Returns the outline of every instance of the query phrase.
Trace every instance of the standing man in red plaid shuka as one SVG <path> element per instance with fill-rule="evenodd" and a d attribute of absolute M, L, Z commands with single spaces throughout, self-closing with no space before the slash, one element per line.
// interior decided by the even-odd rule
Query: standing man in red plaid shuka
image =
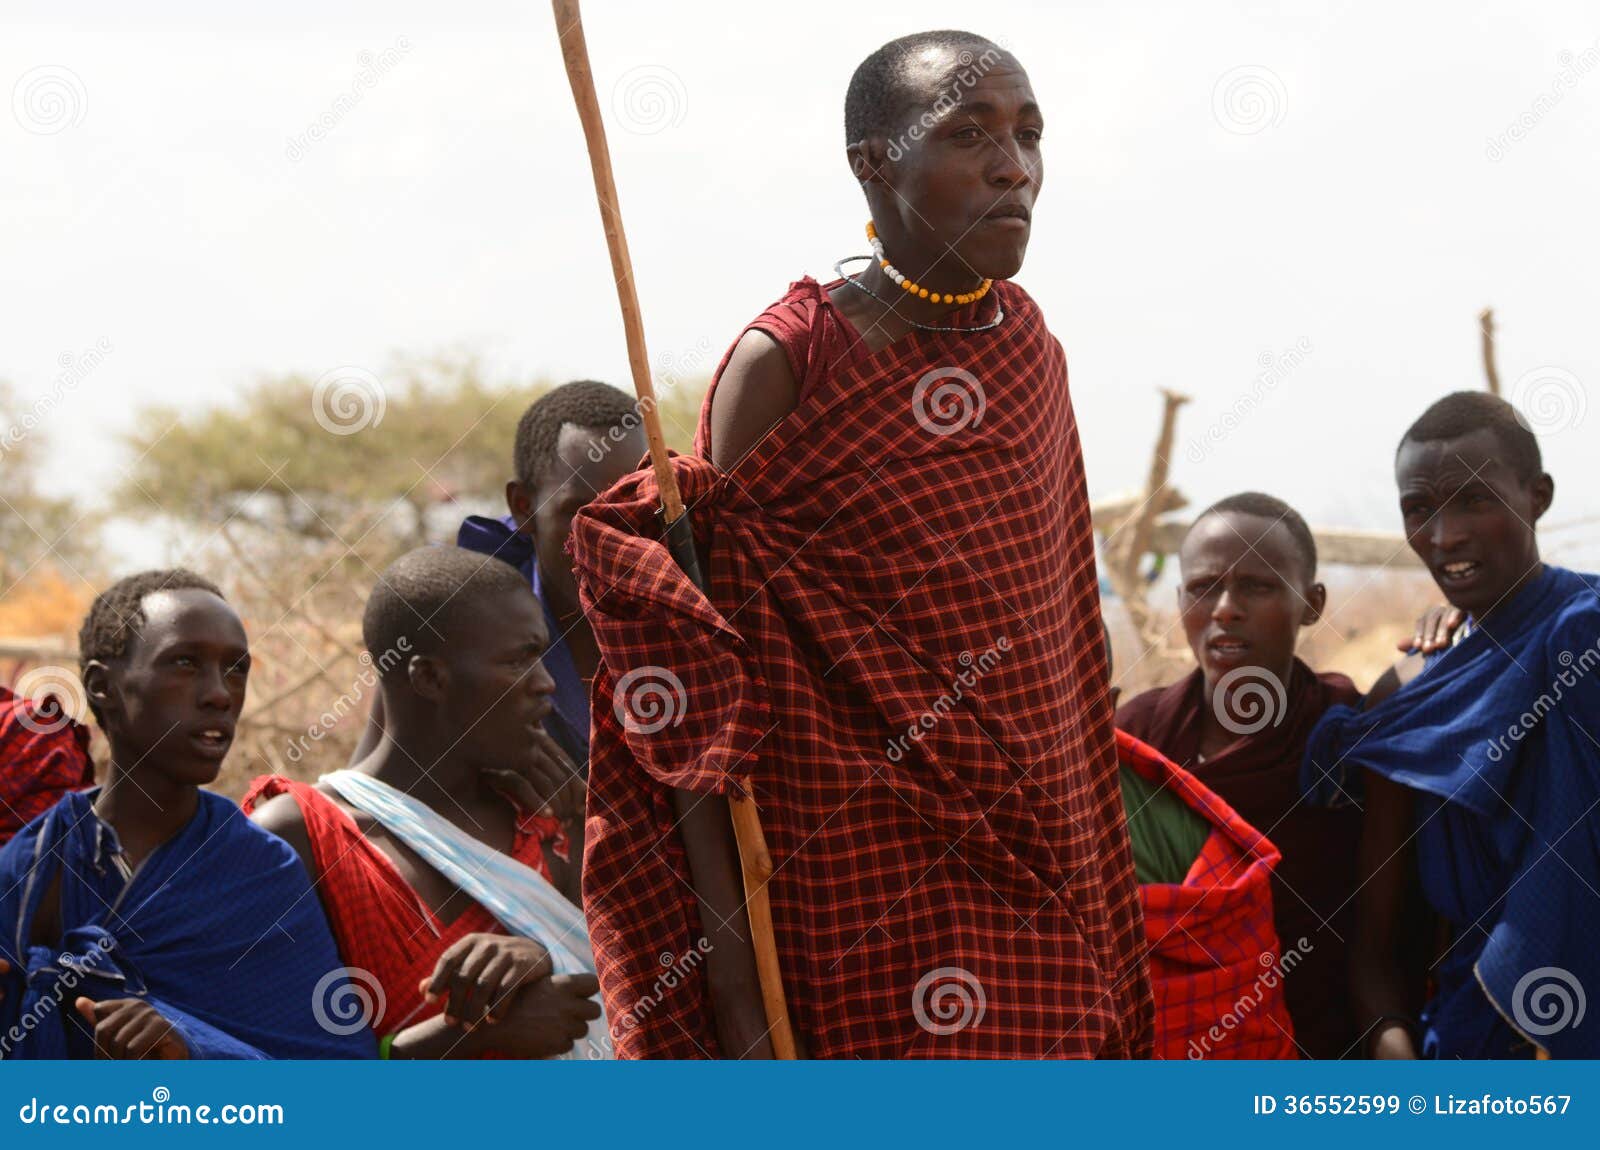
<path fill-rule="evenodd" d="M 1010 54 L 968 32 L 931 32 L 888 43 L 858 67 L 846 99 L 847 158 L 870 207 L 872 259 L 842 262 L 836 282 L 800 281 L 749 325 L 722 362 L 703 410 L 695 457 L 676 460 L 679 484 L 693 514 L 710 590 L 700 593 L 661 545 L 654 476 L 630 475 L 578 515 L 572 544 L 583 600 L 603 656 L 594 686 L 585 906 L 619 1056 L 758 1057 L 771 1053 L 722 798 L 733 787 L 755 798 L 776 868 L 769 889 L 789 1009 L 802 1047 L 814 1057 L 1129 1057 L 1151 1052 L 1152 1006 L 1114 747 L 1088 502 L 1063 353 L 1028 294 L 1007 281 L 1021 268 L 1042 173 L 1042 117 L 1026 74 Z"/>

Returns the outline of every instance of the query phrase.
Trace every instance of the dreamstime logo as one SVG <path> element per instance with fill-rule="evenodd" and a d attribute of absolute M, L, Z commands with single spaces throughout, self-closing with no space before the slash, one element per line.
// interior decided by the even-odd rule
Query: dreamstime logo
<path fill-rule="evenodd" d="M 655 1009 L 663 1003 L 668 993 L 687 980 L 690 974 L 714 948 L 708 938 L 701 936 L 693 949 L 680 957 L 668 952 L 660 953 L 658 961 L 663 970 L 654 981 L 649 991 L 637 999 L 629 1011 L 611 1020 L 610 1037 L 617 1038 L 639 1027 Z"/>
<path fill-rule="evenodd" d="M 382 1019 L 386 1008 L 385 994 L 378 978 L 364 969 L 338 967 L 322 976 L 313 989 L 312 1009 L 315 1020 L 325 1032 L 338 1036 L 348 1036 L 370 1027 L 376 1027 Z"/>
<path fill-rule="evenodd" d="M 1240 397 L 1200 435 L 1190 440 L 1187 456 L 1191 463 L 1199 464 L 1205 459 L 1211 447 L 1221 443 L 1261 404 L 1267 394 L 1275 390 L 1313 351 L 1310 338 L 1301 337 L 1296 343 L 1277 355 L 1268 350 L 1261 351 L 1257 358 L 1258 372 L 1249 391 Z"/>
<path fill-rule="evenodd" d="M 630 733 L 653 734 L 668 726 L 681 724 L 687 705 L 685 685 L 674 673 L 664 667 L 649 665 L 631 669 L 618 679 L 614 688 L 614 710 L 617 718 Z"/>
<path fill-rule="evenodd" d="M 1246 1024 L 1250 1016 L 1270 998 L 1281 997 L 1274 995 L 1286 975 L 1292 972 L 1315 947 L 1309 939 L 1303 936 L 1297 940 L 1297 944 L 1279 955 L 1271 951 L 1259 953 L 1258 962 L 1262 968 L 1250 985 L 1201 1037 L 1189 1039 L 1187 1057 L 1192 1060 L 1205 1058 L 1226 1041 L 1229 1035 Z"/>
<path fill-rule="evenodd" d="M 687 111 L 687 91 L 680 77 L 669 68 L 652 64 L 631 68 L 619 78 L 612 91 L 613 113 L 619 123 L 629 132 L 641 135 L 653 135 L 682 123 Z"/>
<path fill-rule="evenodd" d="M 92 372 L 101 365 L 113 349 L 110 339 L 102 337 L 80 356 L 68 351 L 60 352 L 56 361 L 60 370 L 53 380 L 51 389 L 37 400 L 28 411 L 24 412 L 18 422 L 0 433 L 0 456 L 20 445 L 44 420 L 50 417 L 66 395 L 73 390 Z"/>
<path fill-rule="evenodd" d="M 1511 389 L 1510 399 L 1513 406 L 1522 415 L 1524 424 L 1536 434 L 1551 434 L 1579 427 L 1586 413 L 1587 398 L 1583 383 L 1572 373 L 1559 367 L 1546 365 L 1534 368 L 1520 376 Z"/>
<path fill-rule="evenodd" d="M 37 734 L 50 735 L 60 731 L 89 709 L 86 693 L 78 675 L 69 668 L 49 665 L 31 669 L 19 677 L 13 690 L 16 697 L 33 700 L 37 706 L 19 708 L 18 720 L 23 727 Z"/>
<path fill-rule="evenodd" d="M 1538 1037 L 1548 1036 L 1570 1027 L 1575 1028 L 1580 1025 L 1586 1011 L 1586 998 L 1581 982 L 1570 972 L 1560 967 L 1541 967 L 1524 974 L 1512 991 L 1512 1012 L 1514 1022 L 1525 1034 Z"/>
<path fill-rule="evenodd" d="M 350 435 L 380 424 L 386 410 L 386 392 L 378 377 L 366 369 L 350 365 L 342 365 L 323 374 L 314 385 L 312 395 L 313 415 L 320 427 L 334 435 Z"/>
<path fill-rule="evenodd" d="M 886 755 L 891 762 L 899 763 L 909 752 L 912 745 L 919 742 L 938 722 L 957 708 L 980 679 L 1000 663 L 1002 656 L 1012 650 L 1013 646 L 1008 636 L 1002 634 L 996 642 L 975 658 L 970 651 L 962 651 L 956 659 L 963 669 L 955 674 L 952 688 L 942 693 L 932 705 L 907 726 L 905 733 L 890 740 L 886 748 Z"/>
<path fill-rule="evenodd" d="M 986 410 L 986 397 L 983 387 L 973 374 L 959 367 L 947 367 L 929 371 L 918 380 L 913 390 L 912 401 L 913 412 L 917 422 L 925 431 L 938 436 L 946 436 L 980 424 Z"/>
<path fill-rule="evenodd" d="M 326 138 L 351 111 L 361 103 L 366 92 L 372 90 L 402 59 L 412 48 L 408 38 L 400 35 L 392 47 L 377 53 L 364 49 L 356 55 L 359 69 L 353 78 L 350 90 L 337 95 L 326 110 L 301 133 L 286 140 L 285 155 L 292 163 L 303 159 L 312 146 Z"/>
<path fill-rule="evenodd" d="M 22 74 L 13 88 L 12 101 L 14 118 L 26 130 L 37 135 L 52 135 L 81 124 L 86 114 L 87 96 L 83 82 L 74 71 L 59 65 L 48 65 L 34 68 Z"/>
<path fill-rule="evenodd" d="M 1213 689 L 1212 704 L 1219 723 L 1230 732 L 1244 736 L 1254 735 L 1269 726 L 1276 726 L 1283 721 L 1287 710 L 1286 689 L 1278 677 L 1264 668 L 1246 666 L 1236 668 L 1224 674 Z"/>
<path fill-rule="evenodd" d="M 981 1022 L 986 1012 L 987 1002 L 983 986 L 974 974 L 961 967 L 940 967 L 928 972 L 917 982 L 912 995 L 912 1010 L 917 1022 L 925 1031 L 938 1036 L 952 1035 Z"/>
<path fill-rule="evenodd" d="M 959 69 L 952 78 L 954 82 L 941 90 L 933 102 L 906 131 L 888 142 L 886 156 L 892 162 L 898 162 L 913 143 L 918 142 L 942 120 L 961 105 L 967 91 L 971 90 L 984 75 L 1003 59 L 1001 46 L 995 45 L 984 50 L 980 56 L 975 57 L 971 51 L 964 49 L 958 52 L 956 60 Z"/>
<path fill-rule="evenodd" d="M 1528 107 L 1509 123 L 1504 131 L 1486 141 L 1485 156 L 1492 162 L 1498 162 L 1518 143 L 1522 141 L 1579 83 L 1600 66 L 1600 39 L 1578 54 L 1564 50 L 1558 53 L 1556 59 L 1560 69 L 1548 89 L 1536 95 Z"/>
<path fill-rule="evenodd" d="M 1217 122 L 1229 132 L 1241 135 L 1253 135 L 1280 124 L 1286 116 L 1287 94 L 1282 81 L 1276 73 L 1261 65 L 1246 65 L 1229 70 L 1218 79 L 1212 92 L 1212 111 Z"/>

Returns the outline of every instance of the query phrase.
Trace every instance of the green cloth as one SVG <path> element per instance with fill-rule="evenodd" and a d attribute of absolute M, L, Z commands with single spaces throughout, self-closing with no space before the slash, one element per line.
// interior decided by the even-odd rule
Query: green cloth
<path fill-rule="evenodd" d="M 1181 885 L 1211 833 L 1211 825 L 1174 794 L 1145 780 L 1130 767 L 1125 766 L 1119 771 L 1137 881 L 1142 884 L 1163 883 Z"/>

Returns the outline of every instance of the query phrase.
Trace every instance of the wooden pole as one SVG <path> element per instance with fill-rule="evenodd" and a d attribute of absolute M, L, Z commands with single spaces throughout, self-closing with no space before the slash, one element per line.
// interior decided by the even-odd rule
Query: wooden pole
<path fill-rule="evenodd" d="M 1487 307 L 1480 314 L 1481 345 L 1488 390 L 1494 395 L 1500 396 L 1501 390 L 1495 357 L 1494 322 L 1493 311 Z"/>
<path fill-rule="evenodd" d="M 565 65 L 584 132 L 621 309 L 633 381 L 663 508 L 669 549 L 698 585 L 703 585 L 694 555 L 688 522 L 660 425 L 643 328 L 603 121 L 590 67 L 578 0 L 552 0 Z M 783 989 L 767 886 L 774 869 L 753 799 L 730 790 L 728 801 L 740 857 L 752 942 L 773 1051 L 781 1059 L 794 1059 L 797 1055 Z"/>

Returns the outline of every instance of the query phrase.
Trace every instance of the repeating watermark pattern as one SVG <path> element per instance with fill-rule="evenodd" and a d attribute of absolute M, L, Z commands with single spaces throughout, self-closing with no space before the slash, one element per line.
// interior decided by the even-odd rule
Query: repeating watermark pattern
<path fill-rule="evenodd" d="M 1556 658 L 1566 670 L 1559 672 L 1548 690 L 1542 693 L 1527 710 L 1512 721 L 1505 734 L 1494 739 L 1489 746 L 1488 757 L 1491 762 L 1498 763 L 1518 744 L 1532 732 L 1548 713 L 1561 703 L 1567 690 L 1576 686 L 1579 680 L 1600 662 L 1600 640 L 1595 645 L 1584 649 L 1575 657 L 1570 651 L 1562 650 Z"/>
<path fill-rule="evenodd" d="M 371 90 L 402 61 L 412 46 L 406 36 L 399 36 L 392 47 L 375 53 L 366 49 L 357 54 L 359 68 L 352 80 L 350 90 L 336 95 L 326 110 L 300 133 L 288 138 L 285 145 L 285 157 L 295 164 L 304 158 L 312 147 L 326 138 L 362 101 L 366 93 Z"/>
<path fill-rule="evenodd" d="M 1570 971 L 1557 967 L 1541 967 L 1528 972 L 1515 985 L 1512 995 L 1513 1021 L 1524 1034 L 1536 1037 L 1545 1037 L 1580 1025 L 1586 1012 L 1586 995 L 1580 982 Z"/>
<path fill-rule="evenodd" d="M 1572 373 L 1562 368 L 1544 364 L 1520 375 L 1511 389 L 1510 400 L 1527 427 L 1536 434 L 1551 434 L 1577 428 L 1583 422 L 1587 409 L 1587 396 L 1583 383 Z"/>
<path fill-rule="evenodd" d="M 651 64 L 631 68 L 619 78 L 612 90 L 613 115 L 625 130 L 638 135 L 653 135 L 681 124 L 687 115 L 688 93 L 680 75 L 663 65 Z"/>
<path fill-rule="evenodd" d="M 669 952 L 663 952 L 657 960 L 664 969 L 653 982 L 650 990 L 640 997 L 626 1013 L 612 1019 L 610 1027 L 612 1037 L 616 1039 L 640 1026 L 665 1000 L 668 993 L 682 984 L 693 970 L 698 967 L 714 948 L 708 938 L 701 936 L 691 950 L 682 956 L 675 956 Z"/>
<path fill-rule="evenodd" d="M 386 411 L 386 389 L 375 374 L 358 366 L 342 365 L 326 372 L 314 383 L 312 395 L 313 415 L 319 425 L 331 434 L 342 436 L 354 434 L 380 424 Z"/>
<path fill-rule="evenodd" d="M 630 733 L 654 734 L 667 727 L 681 725 L 687 705 L 686 690 L 681 680 L 669 669 L 652 664 L 631 669 L 622 675 L 615 684 L 613 701 L 616 717 Z"/>
<path fill-rule="evenodd" d="M 314 1019 L 324 1031 L 332 1035 L 346 1036 L 380 1025 L 385 1013 L 386 1000 L 382 984 L 374 974 L 361 968 L 338 967 L 324 974 L 313 987 L 312 1008 Z"/>
<path fill-rule="evenodd" d="M 87 713 L 88 701 L 84 687 L 75 670 L 57 665 L 45 665 L 30 669 L 19 677 L 13 688 L 16 697 L 34 700 L 36 708 L 19 708 L 18 721 L 27 730 L 40 735 L 51 735 L 67 727 L 71 722 Z"/>
<path fill-rule="evenodd" d="M 1488 138 L 1485 147 L 1486 159 L 1496 163 L 1503 159 L 1515 145 L 1525 139 L 1551 111 L 1563 101 L 1567 95 L 1600 66 L 1600 39 L 1578 54 L 1564 50 L 1557 54 L 1558 72 L 1548 89 L 1535 96 L 1530 105 L 1511 121 L 1502 132 Z"/>
<path fill-rule="evenodd" d="M 57 358 L 58 371 L 48 391 L 37 399 L 29 409 L 0 436 L 0 459 L 9 451 L 15 449 L 42 423 L 51 416 L 67 394 L 77 388 L 82 381 L 100 365 L 113 349 L 110 339 L 103 337 L 80 355 L 64 351 Z"/>
<path fill-rule="evenodd" d="M 942 694 L 908 726 L 905 733 L 890 740 L 886 747 L 886 754 L 891 762 L 899 763 L 909 751 L 912 744 L 917 743 L 945 717 L 955 709 L 982 677 L 1000 663 L 1004 655 L 1012 651 L 1012 644 L 1008 636 L 1002 635 L 976 658 L 968 651 L 962 651 L 957 660 L 964 669 L 955 675 L 952 688 Z"/>
<path fill-rule="evenodd" d="M 980 425 L 986 410 L 986 397 L 982 385 L 972 373 L 958 367 L 946 367 L 928 371 L 915 384 L 912 395 L 912 407 L 915 420 L 924 431 L 943 437 Z"/>
<path fill-rule="evenodd" d="M 656 357 L 657 368 L 654 383 L 655 395 L 636 400 L 631 411 L 602 435 L 594 437 L 586 451 L 587 458 L 594 463 L 600 462 L 628 438 L 631 432 L 642 425 L 647 414 L 659 409 L 661 400 L 671 395 L 686 378 L 699 372 L 711 354 L 712 347 L 709 338 L 703 337 L 694 347 L 684 352 L 665 352 Z"/>
<path fill-rule="evenodd" d="M 46 65 L 33 68 L 21 75 L 14 86 L 12 94 L 13 115 L 20 126 L 29 132 L 40 135 L 53 135 L 82 124 L 87 112 L 87 91 L 80 77 L 70 69 L 60 65 Z"/>
<path fill-rule="evenodd" d="M 962 49 L 957 56 L 958 70 L 952 78 L 952 82 L 942 88 L 929 108 L 923 111 L 915 122 L 889 141 L 886 155 L 891 162 L 898 162 L 913 143 L 919 142 L 941 121 L 960 107 L 966 95 L 979 81 L 1003 59 L 1002 49 L 992 45 L 975 57 L 970 50 Z"/>
<path fill-rule="evenodd" d="M 922 1029 L 937 1036 L 949 1036 L 981 1023 L 987 1008 L 986 994 L 981 982 L 972 972 L 960 967 L 939 967 L 923 975 L 914 987 L 912 995 L 912 1012 Z"/>
<path fill-rule="evenodd" d="M 6 1059 L 15 1047 L 50 1017 L 61 1013 L 65 1006 L 67 995 L 78 987 L 85 977 L 89 976 L 115 946 L 114 940 L 102 936 L 93 942 L 85 955 L 63 953 L 58 956 L 56 964 L 63 971 L 51 991 L 40 996 L 39 1000 L 19 1017 L 17 1021 L 0 1036 L 0 1060 Z"/>
<path fill-rule="evenodd" d="M 1228 437 L 1294 370 L 1301 366 L 1313 350 L 1311 340 L 1302 336 L 1295 344 L 1276 355 L 1264 349 L 1257 358 L 1259 369 L 1248 392 L 1241 396 L 1199 435 L 1191 439 L 1186 453 L 1190 462 L 1197 464 L 1203 461 L 1212 449 Z"/>
<path fill-rule="evenodd" d="M 702 336 L 694 346 L 686 350 L 661 352 L 656 358 L 656 375 L 655 388 L 662 394 L 670 393 L 687 378 L 701 373 L 714 351 L 709 337 Z"/>
<path fill-rule="evenodd" d="M 1187 1055 L 1190 1060 L 1204 1059 L 1233 1032 L 1239 1028 L 1265 1001 L 1269 992 L 1277 988 L 1283 979 L 1315 948 L 1309 939 L 1303 936 L 1280 958 L 1270 952 L 1261 953 L 1258 960 L 1263 969 L 1252 982 L 1251 986 L 1199 1039 L 1191 1038 L 1188 1045 Z"/>
<path fill-rule="evenodd" d="M 1249 736 L 1282 722 L 1287 712 L 1287 696 L 1284 684 L 1275 674 L 1262 667 L 1244 666 L 1229 671 L 1219 679 L 1212 692 L 1212 706 L 1219 723 L 1227 730 L 1235 735 Z"/>
<path fill-rule="evenodd" d="M 1231 69 L 1218 78 L 1212 92 L 1212 110 L 1215 120 L 1227 131 L 1240 135 L 1254 135 L 1282 123 L 1287 113 L 1287 93 L 1281 78 L 1272 70 L 1261 65 L 1246 65 Z"/>
<path fill-rule="evenodd" d="M 349 691 L 342 694 L 307 728 L 304 734 L 292 738 L 286 745 L 283 754 L 289 763 L 298 764 L 342 721 L 355 710 L 367 694 L 376 687 L 379 678 L 390 670 L 412 651 L 412 645 L 408 637 L 402 636 L 396 639 L 395 647 L 382 652 L 375 661 L 370 652 L 364 651 L 357 658 L 363 669 L 356 677 Z M 269 750 L 267 758 L 273 758 Z"/>

